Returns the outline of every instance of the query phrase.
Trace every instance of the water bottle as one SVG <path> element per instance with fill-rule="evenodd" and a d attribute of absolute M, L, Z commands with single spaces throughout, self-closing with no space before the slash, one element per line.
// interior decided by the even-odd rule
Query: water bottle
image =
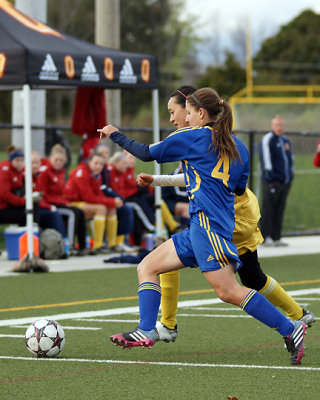
<path fill-rule="evenodd" d="M 155 243 L 155 236 L 151 233 L 147 233 L 149 234 L 145 234 L 144 238 L 145 244 L 145 249 L 149 251 L 152 251 L 154 249 Z"/>
<path fill-rule="evenodd" d="M 63 238 L 64 248 L 66 256 L 69 257 L 69 242 L 68 238 Z"/>
<path fill-rule="evenodd" d="M 90 250 L 91 248 L 91 239 L 89 235 L 87 235 L 86 238 L 86 249 Z"/>

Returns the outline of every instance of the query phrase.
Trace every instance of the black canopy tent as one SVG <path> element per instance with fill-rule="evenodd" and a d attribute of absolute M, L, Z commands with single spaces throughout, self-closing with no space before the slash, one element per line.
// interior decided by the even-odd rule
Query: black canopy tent
<path fill-rule="evenodd" d="M 95 87 L 114 89 L 145 89 L 152 90 L 153 123 L 153 142 L 160 141 L 158 93 L 158 81 L 157 62 L 155 56 L 125 52 L 94 45 L 58 31 L 22 13 L 6 0 L 0 0 L 0 90 L 23 89 L 24 103 L 24 141 L 26 184 L 26 203 L 29 258 L 33 255 L 32 227 L 33 223 L 31 155 L 30 88 L 76 88 L 80 86 Z M 161 231 L 161 224 L 160 207 L 157 207 L 157 233 Z M 156 204 L 160 205 L 160 187 L 156 192 Z M 160 167 L 155 162 L 155 173 L 160 174 Z"/>

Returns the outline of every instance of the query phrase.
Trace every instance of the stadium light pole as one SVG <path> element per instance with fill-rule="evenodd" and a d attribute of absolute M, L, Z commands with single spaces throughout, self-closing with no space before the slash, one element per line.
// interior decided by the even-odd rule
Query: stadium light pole
<path fill-rule="evenodd" d="M 46 121 L 46 89 L 33 89 L 30 94 L 32 101 L 31 100 L 30 116 L 32 125 L 45 125 Z M 15 6 L 18 10 L 43 22 L 46 23 L 47 19 L 47 0 L 15 0 Z M 24 94 L 18 90 L 14 90 L 12 94 L 12 125 L 22 125 L 24 118 L 24 111 L 23 100 Z M 45 130 L 41 130 L 32 130 L 31 140 L 32 146 L 32 150 L 38 151 L 42 157 L 45 156 Z M 23 142 L 23 138 L 24 132 L 20 129 L 12 129 L 12 144 L 17 147 L 21 147 L 21 142 Z"/>
<path fill-rule="evenodd" d="M 247 95 L 248 97 L 252 97 L 252 88 L 253 84 L 252 71 L 252 60 L 251 39 L 251 30 L 250 19 L 248 16 L 247 21 L 246 44 L 246 77 Z"/>
<path fill-rule="evenodd" d="M 115 49 L 120 51 L 120 0 L 95 0 L 95 44 Z M 116 126 L 121 126 L 121 92 L 119 88 L 110 90 L 105 90 L 107 110 L 108 122 Z M 111 147 L 115 148 L 112 142 Z"/>
<path fill-rule="evenodd" d="M 156 143 L 160 141 L 160 131 L 159 108 L 159 100 L 158 89 L 153 89 L 152 94 L 153 119 L 153 142 Z M 155 196 L 156 218 L 156 231 L 157 237 L 161 237 L 162 230 L 161 201 L 161 186 L 155 186 Z M 154 174 L 157 175 L 161 174 L 160 164 L 154 161 Z"/>

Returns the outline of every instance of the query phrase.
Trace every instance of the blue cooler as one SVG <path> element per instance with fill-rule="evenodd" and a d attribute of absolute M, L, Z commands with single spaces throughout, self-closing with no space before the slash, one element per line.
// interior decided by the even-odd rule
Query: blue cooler
<path fill-rule="evenodd" d="M 22 227 L 15 225 L 9 225 L 9 227 L 5 229 L 4 234 L 6 246 L 7 251 L 9 260 L 18 260 L 24 257 L 25 254 L 27 254 L 27 227 Z M 37 226 L 33 226 L 33 233 L 34 253 L 39 256 L 39 230 Z"/>

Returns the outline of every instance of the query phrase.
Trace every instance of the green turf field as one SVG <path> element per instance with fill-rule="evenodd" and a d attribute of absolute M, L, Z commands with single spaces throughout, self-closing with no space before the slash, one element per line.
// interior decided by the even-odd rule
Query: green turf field
<path fill-rule="evenodd" d="M 181 306 L 178 311 L 179 336 L 175 343 L 156 343 L 152 349 L 139 349 L 124 350 L 113 345 L 108 339 L 111 334 L 133 329 L 138 321 L 136 292 L 137 288 L 135 268 L 107 270 L 23 275 L 0 278 L 1 303 L 0 313 L 0 399 L 111 399 L 115 400 L 130 399 L 205 399 L 216 400 L 234 396 L 240 400 L 259 399 L 282 400 L 319 399 L 320 387 L 320 354 L 319 350 L 320 328 L 318 323 L 308 330 L 305 357 L 301 366 L 291 367 L 289 363 L 289 354 L 284 348 L 280 335 L 264 326 L 233 306 L 219 302 L 198 270 L 184 269 L 181 274 Z M 265 272 L 278 279 L 288 291 L 298 291 L 294 295 L 298 302 L 320 316 L 320 296 L 319 255 L 309 255 L 264 259 L 260 260 Z M 23 336 L 29 323 L 28 318 L 52 316 L 65 328 L 66 344 L 59 357 L 50 360 L 36 359 L 26 349 Z M 187 305 L 183 302 L 198 300 Z"/>

